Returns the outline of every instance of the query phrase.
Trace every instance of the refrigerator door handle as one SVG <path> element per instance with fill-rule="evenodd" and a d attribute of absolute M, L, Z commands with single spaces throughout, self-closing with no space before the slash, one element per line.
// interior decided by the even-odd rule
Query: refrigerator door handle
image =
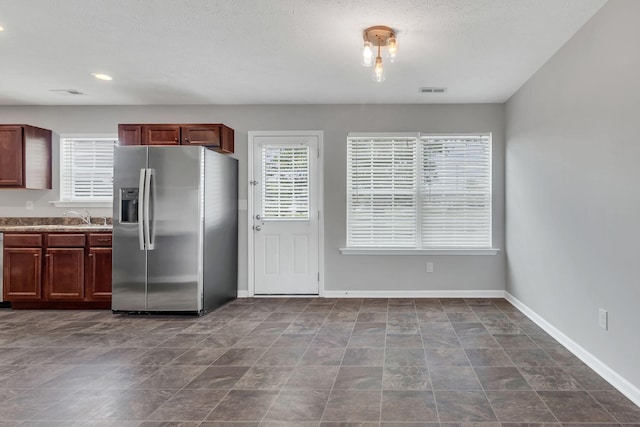
<path fill-rule="evenodd" d="M 155 184 L 155 169 L 147 169 L 146 172 L 145 183 L 144 206 L 144 212 L 146 243 L 146 248 L 149 250 L 153 250 L 155 246 L 155 233 L 153 221 L 153 212 L 151 204 L 154 202 L 155 196 L 153 192 Z"/>
<path fill-rule="evenodd" d="M 146 195 L 145 187 L 145 183 L 146 169 L 140 169 L 139 182 L 139 189 L 138 212 L 138 226 L 139 248 L 143 252 L 146 248 L 145 244 L 144 227 L 145 219 L 144 215 L 145 193 Z"/>

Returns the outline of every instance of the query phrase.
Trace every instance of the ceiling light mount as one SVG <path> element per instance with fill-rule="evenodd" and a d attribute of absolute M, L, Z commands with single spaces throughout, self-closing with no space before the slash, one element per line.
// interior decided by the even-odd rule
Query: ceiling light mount
<path fill-rule="evenodd" d="M 385 26 L 373 26 L 368 28 L 363 31 L 363 37 L 364 41 L 369 41 L 372 45 L 377 46 L 386 46 L 388 41 L 391 37 L 395 38 L 396 32 L 392 28 Z"/>
<path fill-rule="evenodd" d="M 373 79 L 377 82 L 382 82 L 385 78 L 381 52 L 381 48 L 386 47 L 386 56 L 391 62 L 395 62 L 397 58 L 398 48 L 398 44 L 396 39 L 397 31 L 387 26 L 378 25 L 367 28 L 363 31 L 363 41 L 364 43 L 362 55 L 362 64 L 367 67 L 374 65 Z M 376 48 L 377 54 L 374 60 L 374 47 Z"/>

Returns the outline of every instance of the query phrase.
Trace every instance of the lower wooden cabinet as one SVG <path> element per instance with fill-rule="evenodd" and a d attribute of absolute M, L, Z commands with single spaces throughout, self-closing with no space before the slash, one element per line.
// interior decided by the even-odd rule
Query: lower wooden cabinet
<path fill-rule="evenodd" d="M 91 301 L 98 301 L 111 300 L 112 292 L 112 248 L 98 247 L 93 247 L 89 249 L 85 290 L 87 291 L 86 298 Z"/>
<path fill-rule="evenodd" d="M 111 300 L 111 268 L 112 254 L 111 241 L 112 237 L 110 233 L 22 233 L 18 234 L 5 234 L 3 285 L 4 301 L 12 301 L 12 307 L 23 308 L 74 308 L 76 303 L 78 308 L 84 307 L 109 308 Z"/>
<path fill-rule="evenodd" d="M 45 269 L 44 282 L 45 298 L 48 300 L 80 300 L 84 299 L 85 289 L 84 264 L 85 252 L 84 248 L 47 248 L 45 256 Z"/>
<path fill-rule="evenodd" d="M 42 248 L 17 248 L 5 247 L 4 252 L 3 293 L 3 297 L 5 301 L 23 300 L 40 300 L 42 296 L 41 274 L 42 268 Z"/>

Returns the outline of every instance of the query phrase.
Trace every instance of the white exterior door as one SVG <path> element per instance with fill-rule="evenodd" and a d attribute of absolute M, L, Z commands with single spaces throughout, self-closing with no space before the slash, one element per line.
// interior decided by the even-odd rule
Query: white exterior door
<path fill-rule="evenodd" d="M 249 194 L 253 201 L 249 221 L 250 231 L 253 235 L 253 253 L 254 295 L 281 294 L 294 294 L 317 295 L 319 291 L 319 224 L 318 179 L 319 136 L 316 132 L 308 134 L 265 136 L 256 135 L 252 137 L 253 165 Z"/>

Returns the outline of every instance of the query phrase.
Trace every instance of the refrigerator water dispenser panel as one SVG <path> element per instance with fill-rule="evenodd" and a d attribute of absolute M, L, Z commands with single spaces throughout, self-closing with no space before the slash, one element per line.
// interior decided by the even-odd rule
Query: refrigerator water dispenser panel
<path fill-rule="evenodd" d="M 120 204 L 121 208 L 120 217 L 120 223 L 138 223 L 138 216 L 139 188 L 120 188 Z"/>

